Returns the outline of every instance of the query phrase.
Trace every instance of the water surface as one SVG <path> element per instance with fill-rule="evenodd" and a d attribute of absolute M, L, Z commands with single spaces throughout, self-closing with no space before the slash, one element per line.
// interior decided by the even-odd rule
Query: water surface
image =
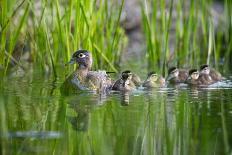
<path fill-rule="evenodd" d="M 102 95 L 90 92 L 81 92 L 65 96 L 60 94 L 60 87 L 64 79 L 60 78 L 54 79 L 51 77 L 43 77 L 34 73 L 33 75 L 17 78 L 6 78 L 2 80 L 0 90 L 0 131 L 1 141 L 0 146 L 1 154 L 73 154 L 77 155 L 94 154 L 100 155 L 107 154 L 124 155 L 133 154 L 208 154 L 232 154 L 232 87 L 231 76 L 222 82 L 206 88 L 191 88 L 186 86 L 162 88 L 151 90 L 146 90 L 140 89 L 126 94 L 124 93 L 113 92 Z"/>

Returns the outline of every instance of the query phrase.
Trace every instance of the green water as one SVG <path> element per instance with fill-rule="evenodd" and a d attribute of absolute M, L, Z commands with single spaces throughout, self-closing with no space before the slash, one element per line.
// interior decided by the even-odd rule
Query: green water
<path fill-rule="evenodd" d="M 101 155 L 116 155 L 143 154 L 147 155 L 162 154 L 206 154 L 210 155 L 215 154 L 232 154 L 232 83 L 229 77 L 220 84 L 207 88 L 190 88 L 186 86 L 171 88 L 156 89 L 151 91 L 139 90 L 126 94 L 122 94 L 115 92 L 105 95 L 101 95 L 88 92 L 84 92 L 66 96 L 60 95 L 60 87 L 64 79 L 60 78 L 45 77 L 34 74 L 20 78 L 6 78 L 1 81 L 0 92 L 0 133 L 1 139 L 0 146 L 1 154 L 5 155 L 26 154 L 48 154 L 46 155 L 56 154 L 67 155 L 65 154 L 82 155 L 90 154 Z"/>

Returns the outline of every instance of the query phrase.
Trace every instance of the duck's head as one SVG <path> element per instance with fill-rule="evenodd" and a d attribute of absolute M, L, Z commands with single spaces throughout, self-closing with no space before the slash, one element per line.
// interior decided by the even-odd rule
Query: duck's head
<path fill-rule="evenodd" d="M 74 53 L 73 54 L 68 64 L 72 64 L 77 63 L 79 66 L 79 68 L 86 69 L 86 68 L 89 69 L 92 67 L 92 56 L 90 52 L 86 50 L 78 50 Z"/>
<path fill-rule="evenodd" d="M 124 80 L 131 80 L 132 78 L 132 72 L 129 70 L 125 70 L 127 71 L 123 71 L 121 75 L 121 78 Z"/>
<path fill-rule="evenodd" d="M 153 71 L 153 72 L 148 73 L 147 81 L 148 80 L 152 82 L 156 82 L 158 79 L 159 78 L 156 72 Z"/>
<path fill-rule="evenodd" d="M 130 81 L 132 78 L 132 72 L 128 70 L 124 71 L 123 71 L 121 75 L 121 79 L 123 80 L 123 86 L 126 87 L 124 86 L 129 85 Z"/>
<path fill-rule="evenodd" d="M 189 72 L 189 77 L 194 80 L 197 80 L 199 76 L 199 73 L 197 69 L 191 69 Z"/>
<path fill-rule="evenodd" d="M 173 78 L 177 78 L 179 75 L 179 71 L 177 67 L 171 67 L 170 69 L 169 67 L 168 74 L 168 80 L 169 80 Z"/>
<path fill-rule="evenodd" d="M 210 69 L 209 65 L 205 64 L 204 66 L 203 64 L 200 68 L 200 73 L 205 74 L 209 74 L 210 73 Z"/>

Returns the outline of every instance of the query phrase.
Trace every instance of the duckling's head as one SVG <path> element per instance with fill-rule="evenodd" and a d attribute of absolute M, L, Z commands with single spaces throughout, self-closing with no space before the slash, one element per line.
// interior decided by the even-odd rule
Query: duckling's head
<path fill-rule="evenodd" d="M 153 72 L 148 73 L 147 81 L 148 80 L 154 82 L 156 82 L 158 79 L 159 78 L 156 72 L 153 71 Z"/>
<path fill-rule="evenodd" d="M 200 73 L 205 74 L 209 74 L 210 73 L 210 69 L 209 65 L 205 64 L 204 66 L 203 64 L 200 68 Z"/>
<path fill-rule="evenodd" d="M 125 80 L 131 80 L 132 78 L 132 72 L 129 70 L 125 70 L 127 71 L 123 71 L 121 75 L 122 79 Z"/>
<path fill-rule="evenodd" d="M 125 71 L 123 71 L 121 75 L 121 79 L 123 80 L 123 87 L 125 87 L 130 84 L 130 80 L 132 79 L 132 75 L 131 71 L 127 70 Z"/>
<path fill-rule="evenodd" d="M 199 73 L 197 69 L 192 69 L 189 71 L 189 75 L 191 79 L 196 80 L 198 79 L 199 75 Z"/>
<path fill-rule="evenodd" d="M 179 72 L 178 68 L 174 67 L 170 67 L 172 68 L 169 68 L 168 73 L 169 79 L 172 78 L 177 78 L 179 74 Z"/>
<path fill-rule="evenodd" d="M 69 64 L 72 64 L 77 63 L 79 66 L 79 68 L 86 69 L 84 68 L 90 69 L 92 66 L 92 56 L 90 52 L 86 50 L 78 50 L 74 53 L 73 54 L 71 60 L 70 59 Z"/>

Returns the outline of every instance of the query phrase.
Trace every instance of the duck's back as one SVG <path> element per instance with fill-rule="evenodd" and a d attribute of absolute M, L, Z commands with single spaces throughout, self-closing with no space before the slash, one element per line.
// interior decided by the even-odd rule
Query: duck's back
<path fill-rule="evenodd" d="M 210 70 L 210 75 L 214 81 L 217 81 L 215 82 L 222 80 L 222 76 L 219 72 L 212 68 Z"/>
<path fill-rule="evenodd" d="M 112 85 L 112 82 L 110 78 L 107 74 L 106 71 L 89 71 L 86 77 L 86 81 L 85 81 L 90 88 L 93 88 L 97 90 L 104 91 L 110 89 Z"/>
<path fill-rule="evenodd" d="M 201 85 L 209 85 L 215 83 L 211 80 L 213 79 L 209 76 L 211 75 L 201 74 L 200 75 L 198 79 L 199 80 Z"/>
<path fill-rule="evenodd" d="M 112 87 L 112 90 L 120 90 L 121 88 L 122 83 L 123 83 L 121 79 L 119 79 L 115 81 Z"/>
<path fill-rule="evenodd" d="M 134 74 L 132 74 L 132 80 L 131 80 L 134 84 L 135 86 L 139 87 L 141 84 L 142 83 L 140 77 L 138 75 Z"/>
<path fill-rule="evenodd" d="M 179 75 L 178 78 L 180 83 L 185 83 L 188 77 L 188 71 L 184 69 L 180 69 L 179 71 Z"/>

